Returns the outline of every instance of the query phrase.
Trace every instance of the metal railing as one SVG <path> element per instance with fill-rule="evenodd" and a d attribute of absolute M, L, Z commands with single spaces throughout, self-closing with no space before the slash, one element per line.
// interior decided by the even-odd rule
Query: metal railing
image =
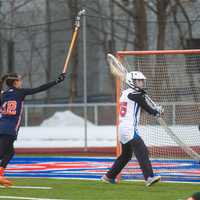
<path fill-rule="evenodd" d="M 39 117 L 37 111 L 35 115 L 35 116 L 40 118 L 41 121 L 52 116 L 52 113 L 58 112 L 60 108 L 65 108 L 69 110 L 73 110 L 75 108 L 81 108 L 83 112 L 82 113 L 83 119 L 85 115 L 83 115 L 85 109 L 93 108 L 92 118 L 95 125 L 99 125 L 101 120 L 99 118 L 99 114 L 101 114 L 101 118 L 106 118 L 105 121 L 107 120 L 111 122 L 111 120 L 113 125 L 114 125 L 116 116 L 115 111 L 116 107 L 116 103 L 87 103 L 89 104 L 81 103 L 77 103 L 73 104 L 42 104 L 38 105 L 34 104 L 25 104 L 25 108 L 24 123 L 25 127 L 30 125 L 29 120 L 29 110 L 37 108 L 44 109 L 44 110 L 42 110 L 38 111 L 43 113 L 43 115 Z M 180 123 L 180 120 L 178 123 L 177 119 L 180 115 L 180 108 L 177 107 L 180 106 L 196 106 L 196 105 L 200 106 L 200 102 L 196 103 L 186 102 L 171 102 L 167 103 L 161 103 L 165 108 L 165 105 L 167 109 L 166 112 L 166 116 L 169 123 L 169 124 L 174 125 Z M 84 127 L 84 146 L 85 150 L 87 149 L 88 145 L 88 138 L 87 129 L 88 131 L 87 122 L 87 118 L 84 118 L 85 121 L 83 125 Z M 112 107 L 112 109 L 106 110 L 105 114 L 104 111 L 100 111 L 100 107 L 104 108 L 103 109 L 107 108 Z M 45 108 L 57 108 L 52 112 L 49 112 L 50 109 L 45 110 Z M 197 118 L 196 120 L 196 115 L 194 115 L 194 120 L 194 122 L 199 120 Z M 47 110 L 48 116 L 47 118 L 44 114 Z M 197 115 L 198 117 L 199 107 L 197 107 Z M 34 115 L 34 112 L 30 112 L 30 116 Z M 184 114 L 183 112 L 182 116 L 184 119 Z M 192 121 L 193 119 L 189 119 Z M 103 113 L 103 117 L 102 116 Z"/>
<path fill-rule="evenodd" d="M 77 107 L 84 108 L 86 104 L 82 103 L 71 103 L 69 104 L 38 104 L 40 105 L 34 104 L 25 104 L 24 109 L 25 109 L 24 118 L 24 125 L 27 126 L 29 125 L 29 117 L 28 113 L 31 108 L 67 108 L 65 109 L 74 108 L 79 108 Z M 165 103 L 161 103 L 161 105 L 166 106 L 170 106 L 171 108 L 171 124 L 174 125 L 176 124 L 176 118 L 178 114 L 176 110 L 177 108 L 177 106 L 193 106 L 197 105 L 200 106 L 200 102 L 169 102 Z M 99 125 L 99 108 L 102 107 L 110 107 L 114 108 L 116 107 L 116 103 L 112 103 L 109 102 L 105 103 L 89 103 L 87 104 L 87 108 L 93 108 L 94 112 L 93 120 L 95 125 Z M 115 116 L 112 117 L 115 118 Z M 198 113 L 198 110 L 197 111 Z"/>
<path fill-rule="evenodd" d="M 74 107 L 79 107 L 84 108 L 85 104 L 83 103 L 72 103 L 68 104 L 38 104 L 40 105 L 34 104 L 25 104 L 24 107 L 24 125 L 27 126 L 28 126 L 29 119 L 28 115 L 29 109 L 34 108 L 69 108 L 67 109 Z M 116 107 L 116 103 L 88 103 L 86 108 L 93 107 L 94 111 L 94 124 L 97 125 L 99 124 L 99 107 Z"/>

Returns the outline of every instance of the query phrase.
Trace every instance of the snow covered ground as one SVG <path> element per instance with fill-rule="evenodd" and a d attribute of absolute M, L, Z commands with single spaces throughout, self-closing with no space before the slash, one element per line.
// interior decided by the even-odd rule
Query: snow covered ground
<path fill-rule="evenodd" d="M 74 114 L 73 112 L 69 111 L 65 111 L 63 112 L 57 112 L 51 117 L 43 121 L 40 126 L 45 127 L 58 127 L 63 126 L 61 127 L 68 126 L 83 126 L 84 124 L 84 119 L 81 117 Z M 87 121 L 87 125 L 89 126 L 93 126 L 93 124 L 89 121 Z"/>
<path fill-rule="evenodd" d="M 83 147 L 84 145 L 84 127 L 78 126 L 70 126 L 68 127 L 27 127 L 21 128 L 19 135 L 19 137 L 16 143 L 16 147 Z M 95 126 L 93 127 L 88 127 L 88 146 L 115 146 L 116 142 L 115 131 L 115 127 L 113 126 L 102 126 L 104 127 L 99 126 Z"/>
<path fill-rule="evenodd" d="M 38 127 L 23 127 L 20 129 L 18 139 L 15 144 L 15 147 L 31 148 L 44 147 L 83 147 L 84 145 L 85 134 L 84 131 L 84 121 L 81 117 L 77 116 L 69 111 L 64 112 L 59 112 L 50 118 L 46 120 Z M 116 146 L 116 130 L 115 126 L 98 126 L 94 125 L 90 122 L 88 122 L 88 132 L 87 139 L 89 147 L 102 146 Z M 147 145 L 148 146 L 176 146 L 176 145 L 165 132 L 160 126 L 151 126 L 140 126 L 140 132 L 142 137 Z M 200 145 L 200 134 L 197 126 L 180 126 L 172 126 L 170 127 L 174 132 L 177 135 L 188 145 Z"/>
<path fill-rule="evenodd" d="M 22 127 L 19 133 L 18 139 L 15 145 L 17 147 L 62 147 L 84 147 L 84 127 L 78 126 L 70 126 L 68 127 Z M 92 126 L 88 128 L 88 136 L 87 134 L 88 142 L 88 146 L 116 146 L 116 130 L 115 126 Z M 141 136 L 142 136 L 148 146 L 177 146 L 164 131 L 161 127 L 157 126 L 141 126 L 140 129 Z M 172 130 L 188 145 L 200 145 L 200 135 L 196 126 L 171 126 Z"/>

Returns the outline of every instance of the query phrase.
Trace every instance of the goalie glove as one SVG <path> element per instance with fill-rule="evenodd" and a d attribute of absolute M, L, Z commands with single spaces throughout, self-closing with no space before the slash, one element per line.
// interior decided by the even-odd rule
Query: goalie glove
<path fill-rule="evenodd" d="M 160 117 L 160 114 L 161 116 L 164 112 L 164 108 L 161 106 L 156 106 L 155 109 L 157 112 L 156 116 L 159 117 Z"/>

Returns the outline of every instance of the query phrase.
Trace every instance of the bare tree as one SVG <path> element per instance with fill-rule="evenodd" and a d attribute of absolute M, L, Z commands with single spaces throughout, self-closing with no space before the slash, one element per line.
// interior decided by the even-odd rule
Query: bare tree
<path fill-rule="evenodd" d="M 135 50 L 147 50 L 148 48 L 148 44 L 147 27 L 147 18 L 145 2 L 144 0 L 137 0 L 133 1 L 134 5 L 133 6 L 133 12 L 135 32 L 135 37 L 134 44 Z"/>
<path fill-rule="evenodd" d="M 165 49 L 166 29 L 168 14 L 168 8 L 170 4 L 168 0 L 157 0 L 156 2 L 156 6 L 157 26 L 157 50 L 163 50 Z M 166 64 L 166 60 L 165 55 L 157 55 L 156 58 L 155 72 L 155 76 L 153 80 L 156 82 L 154 82 L 154 86 L 156 89 L 156 95 L 154 94 L 157 99 L 157 100 L 161 101 L 163 99 L 159 99 L 165 94 L 162 94 L 162 85 L 165 80 L 166 84 L 167 87 L 169 91 L 170 90 L 170 86 L 168 72 L 168 67 Z"/>
<path fill-rule="evenodd" d="M 195 22 L 192 22 L 186 9 L 183 5 L 180 0 L 175 0 L 176 4 L 177 4 L 177 8 L 173 13 L 173 17 L 175 20 L 175 26 L 177 27 L 178 33 L 180 40 L 181 47 L 185 49 L 186 48 L 192 48 L 194 47 L 190 46 L 190 42 L 192 42 L 193 36 L 193 24 L 191 24 Z M 186 69 L 187 75 L 189 78 L 189 83 L 190 87 L 193 91 L 193 97 L 196 102 L 199 100 L 197 88 L 195 87 L 195 83 L 193 78 L 193 74 L 191 72 L 191 68 L 190 64 L 186 64 Z M 178 15 L 180 15 L 181 13 L 184 18 L 186 23 L 187 28 L 181 24 L 178 19 Z M 188 55 L 186 58 L 186 62 L 190 63 L 190 60 L 193 59 L 193 56 Z M 188 44 L 186 44 L 186 41 L 188 41 Z M 195 66 L 196 68 L 200 66 Z M 179 13 L 178 11 L 179 9 Z"/>

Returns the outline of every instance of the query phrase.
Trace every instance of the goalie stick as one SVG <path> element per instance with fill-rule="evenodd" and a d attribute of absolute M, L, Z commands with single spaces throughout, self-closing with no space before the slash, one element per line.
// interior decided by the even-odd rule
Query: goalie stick
<path fill-rule="evenodd" d="M 84 9 L 80 11 L 79 11 L 77 16 L 76 18 L 74 31 L 72 35 L 72 37 L 69 48 L 65 61 L 65 62 L 62 73 L 66 73 L 68 65 L 69 65 L 69 63 L 73 50 L 74 49 L 77 38 L 79 32 L 80 26 L 80 20 L 82 15 L 85 14 L 85 10 Z"/>
<path fill-rule="evenodd" d="M 178 138 L 174 132 L 169 128 L 163 118 L 159 116 L 160 117 L 156 117 L 157 120 L 160 125 L 165 131 L 169 137 L 177 143 L 185 153 L 195 160 L 200 161 L 200 155 L 196 153 L 193 149 L 188 146 Z M 115 56 L 111 54 L 107 54 L 107 60 L 110 67 L 110 70 L 112 74 L 123 81 L 124 81 L 128 72 L 127 70 L 122 64 Z M 158 105 L 146 94 L 145 93 L 145 98 L 151 103 L 153 107 L 156 107 Z"/>

